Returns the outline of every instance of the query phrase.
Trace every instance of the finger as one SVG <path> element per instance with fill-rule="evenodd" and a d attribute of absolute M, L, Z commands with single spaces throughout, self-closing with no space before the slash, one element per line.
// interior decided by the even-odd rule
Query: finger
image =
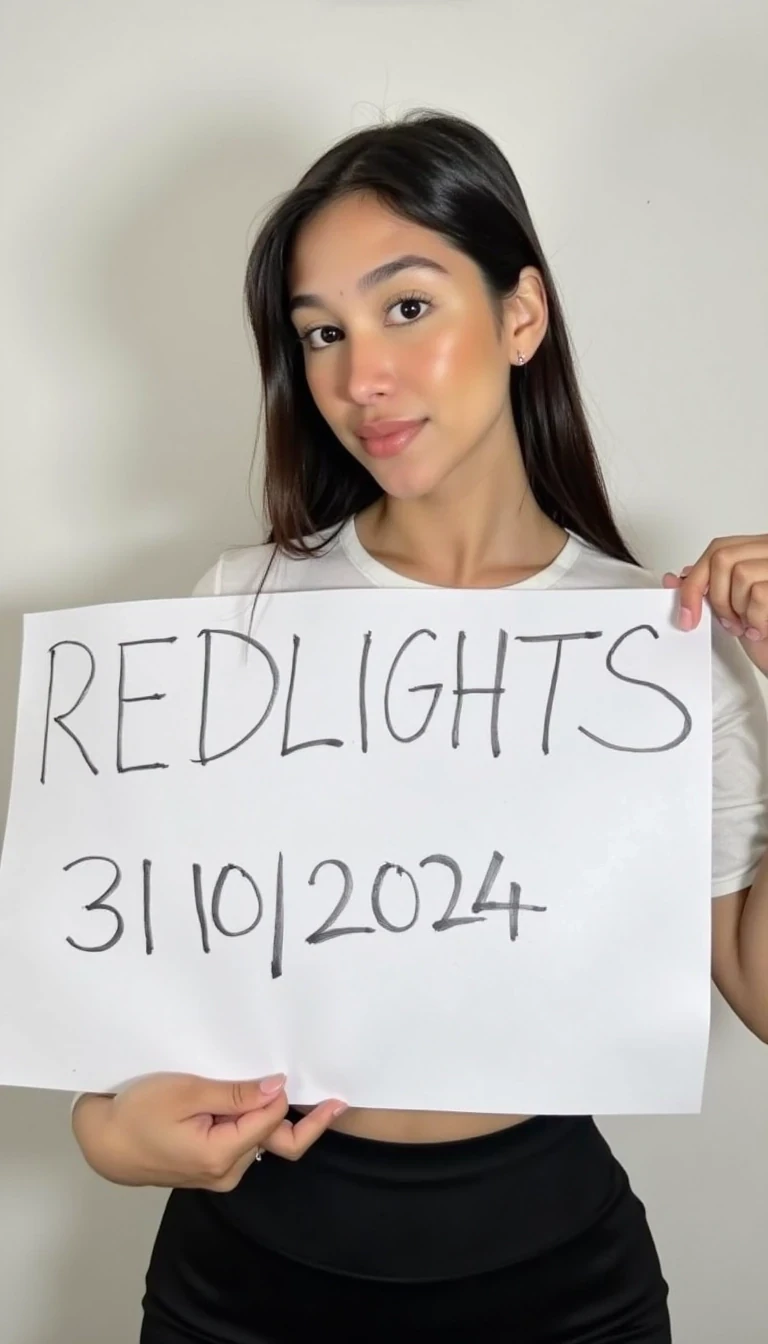
<path fill-rule="evenodd" d="M 698 597 L 698 590 L 708 581 L 711 585 L 714 573 L 727 571 L 730 575 L 737 564 L 754 560 L 764 565 L 768 557 L 768 535 L 746 536 L 715 539 L 697 562 L 695 566 L 691 567 L 681 586 L 680 599 L 681 612 L 685 606 L 692 611 L 696 624 L 702 612 Z M 733 617 L 723 614 L 722 619 L 739 621 L 731 593 L 726 601 L 733 611 Z M 710 570 L 706 580 L 703 575 L 705 569 Z M 686 571 L 680 571 L 684 577 Z M 692 585 L 689 592 L 688 584 Z"/>
<path fill-rule="evenodd" d="M 331 1099 L 320 1104 L 295 1124 L 285 1120 L 275 1130 L 264 1143 L 265 1148 L 276 1155 L 291 1160 L 301 1157 L 343 1111 L 347 1109 L 346 1103 Z"/>
<path fill-rule="evenodd" d="M 670 571 L 665 573 L 662 578 L 662 585 L 668 589 L 680 588 L 686 575 L 690 572 L 690 567 L 685 567 L 681 572 L 679 576 Z M 704 594 L 708 592 L 709 584 L 704 586 Z"/>
<path fill-rule="evenodd" d="M 712 554 L 713 577 L 717 573 L 717 593 L 713 608 L 721 622 L 736 635 L 742 634 L 748 624 L 746 613 L 752 587 L 766 578 L 768 571 L 768 535 L 734 540 L 732 544 L 722 546 Z"/>
<path fill-rule="evenodd" d="M 749 587 L 748 599 L 743 614 L 746 638 L 752 642 L 768 638 L 768 577 L 759 577 Z M 765 574 L 768 567 L 764 564 L 761 568 L 761 574 Z"/>
<path fill-rule="evenodd" d="M 759 590 L 761 585 L 768 581 L 768 547 L 763 556 L 751 558 L 742 558 L 733 564 L 730 580 L 730 601 L 738 619 L 747 624 L 747 614 L 750 603 L 754 601 L 755 589 L 759 589 L 757 599 L 759 605 Z"/>
<path fill-rule="evenodd" d="M 738 582 L 734 584 L 735 569 L 731 552 L 724 550 L 714 554 L 712 558 L 709 600 L 713 611 L 722 624 L 736 634 L 742 634 L 743 628 L 738 608 L 739 590 L 743 585 Z M 742 605 L 746 605 L 747 592 L 743 592 Z"/>
<path fill-rule="evenodd" d="M 711 563 L 712 557 L 707 550 L 694 565 L 685 567 L 681 572 L 681 581 L 679 591 L 679 624 L 682 629 L 694 629 L 700 621 L 704 598 L 708 593 L 711 581 Z"/>
<path fill-rule="evenodd" d="M 233 1117 L 255 1110 L 265 1108 L 284 1087 L 286 1079 L 285 1074 L 275 1074 L 261 1079 L 241 1081 L 220 1081 L 194 1077 L 182 1098 L 182 1105 L 187 1119 L 197 1115 L 211 1115 Z"/>
<path fill-rule="evenodd" d="M 256 1146 L 235 1162 L 223 1175 L 215 1176 L 206 1183 L 206 1188 L 221 1192 L 230 1192 L 236 1188 L 249 1168 L 254 1164 L 258 1156 L 263 1150 L 263 1146 Z"/>
<path fill-rule="evenodd" d="M 265 1107 L 230 1118 L 222 1118 L 209 1126 L 206 1135 L 206 1147 L 217 1166 L 229 1167 L 250 1153 L 254 1159 L 259 1148 L 266 1146 L 266 1142 L 282 1124 L 288 1110 L 288 1101 L 285 1093 L 281 1092 Z"/>

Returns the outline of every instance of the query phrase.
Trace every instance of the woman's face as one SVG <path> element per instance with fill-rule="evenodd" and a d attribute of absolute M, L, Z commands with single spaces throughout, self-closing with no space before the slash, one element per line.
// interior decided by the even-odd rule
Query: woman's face
<path fill-rule="evenodd" d="M 344 447 L 367 468 L 388 495 L 408 499 L 431 493 L 459 467 L 475 458 L 486 465 L 495 451 L 505 452 L 515 440 L 509 391 L 510 364 L 515 358 L 515 330 L 510 309 L 501 335 L 476 263 L 431 230 L 394 216 L 373 197 L 359 194 L 330 204 L 304 225 L 297 238 L 288 276 L 290 297 L 311 296 L 292 305 L 292 321 L 303 342 L 306 378 L 317 407 Z M 357 437 L 361 427 L 375 420 L 423 420 L 417 436 L 399 450 Z M 418 264 L 360 286 L 365 274 L 405 255 L 421 256 L 434 265 Z"/>

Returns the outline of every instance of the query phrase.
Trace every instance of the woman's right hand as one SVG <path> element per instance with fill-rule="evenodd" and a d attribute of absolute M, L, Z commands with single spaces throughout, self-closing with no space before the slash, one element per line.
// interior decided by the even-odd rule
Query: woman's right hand
<path fill-rule="evenodd" d="M 142 1077 L 114 1096 L 88 1093 L 78 1099 L 72 1113 L 72 1131 L 88 1164 L 101 1176 L 117 1184 L 199 1188 L 224 1192 L 233 1190 L 263 1147 L 290 1160 L 299 1158 L 316 1141 L 345 1106 L 339 1100 L 324 1101 L 294 1126 L 285 1118 L 288 1108 L 284 1075 L 247 1082 L 214 1081 L 193 1075 L 160 1073 Z"/>

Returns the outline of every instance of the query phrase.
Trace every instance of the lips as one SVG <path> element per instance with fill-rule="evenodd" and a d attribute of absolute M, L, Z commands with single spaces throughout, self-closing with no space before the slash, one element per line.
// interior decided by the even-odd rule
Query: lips
<path fill-rule="evenodd" d="M 404 450 L 416 436 L 426 422 L 422 420 L 412 421 L 382 421 L 374 425 L 366 426 L 358 433 L 358 437 L 368 455 L 375 458 L 384 458 L 396 455 Z"/>

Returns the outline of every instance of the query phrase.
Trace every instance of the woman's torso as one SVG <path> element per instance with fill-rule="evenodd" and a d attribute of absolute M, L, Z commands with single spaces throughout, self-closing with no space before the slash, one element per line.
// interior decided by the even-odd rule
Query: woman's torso
<path fill-rule="evenodd" d="M 331 1126 L 337 1131 L 358 1137 L 389 1142 L 419 1143 L 448 1142 L 490 1134 L 520 1123 L 531 1117 L 519 1115 L 477 1114 L 469 1112 L 445 1112 L 382 1110 L 349 1107 Z M 305 1114 L 312 1108 L 305 1106 L 293 1108 Z"/>

